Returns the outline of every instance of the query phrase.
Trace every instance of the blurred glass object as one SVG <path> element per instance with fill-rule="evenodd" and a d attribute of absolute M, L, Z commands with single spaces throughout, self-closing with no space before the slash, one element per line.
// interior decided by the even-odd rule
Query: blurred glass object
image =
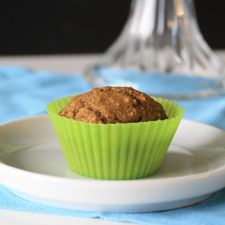
<path fill-rule="evenodd" d="M 194 8 L 194 4 L 192 0 L 133 0 L 129 17 L 123 30 L 118 38 L 94 65 L 90 65 L 85 72 L 86 77 L 93 86 L 114 85 L 121 85 L 132 86 L 151 95 L 161 96 L 171 98 L 195 98 L 213 96 L 223 94 L 225 89 L 225 84 L 222 64 L 209 47 L 203 38 L 198 26 Z"/>

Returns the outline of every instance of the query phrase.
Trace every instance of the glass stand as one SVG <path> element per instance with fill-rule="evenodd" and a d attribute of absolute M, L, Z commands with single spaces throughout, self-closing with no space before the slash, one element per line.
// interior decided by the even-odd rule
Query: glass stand
<path fill-rule="evenodd" d="M 193 2 L 192 0 L 133 0 L 129 17 L 127 22 L 122 32 L 119 37 L 94 65 L 90 65 L 85 72 L 86 77 L 93 86 L 114 85 L 132 86 L 152 95 L 161 96 L 169 98 L 195 98 L 213 96 L 223 94 L 225 89 L 225 83 L 221 61 L 215 55 L 204 40 L 198 27 Z"/>

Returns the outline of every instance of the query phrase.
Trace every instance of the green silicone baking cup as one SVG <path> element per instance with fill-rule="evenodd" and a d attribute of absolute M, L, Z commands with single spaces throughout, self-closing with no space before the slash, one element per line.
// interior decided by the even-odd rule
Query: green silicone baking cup
<path fill-rule="evenodd" d="M 170 119 L 163 120 L 133 123 L 103 124 L 98 124 L 82 122 L 63 117 L 57 114 L 70 102 L 71 97 L 66 97 L 52 102 L 47 106 L 47 110 L 59 141 L 69 168 L 74 172 L 80 175 L 98 179 L 117 180 L 139 179 L 153 175 L 158 170 L 172 140 L 181 120 L 183 114 L 183 110 L 180 106 L 173 102 L 165 99 L 155 98 L 158 102 L 162 104 L 169 118 Z"/>

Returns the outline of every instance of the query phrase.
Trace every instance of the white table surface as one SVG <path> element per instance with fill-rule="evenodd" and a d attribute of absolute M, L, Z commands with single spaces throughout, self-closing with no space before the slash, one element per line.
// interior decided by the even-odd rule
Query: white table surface
<path fill-rule="evenodd" d="M 77 73 L 82 72 L 85 67 L 91 63 L 95 62 L 98 57 L 99 56 L 95 54 L 91 54 L 83 55 L 85 54 L 81 54 L 79 55 L 60 55 L 38 56 L 5 56 L 0 57 L 0 65 L 15 66 L 25 67 L 30 68 L 36 70 L 47 70 L 64 73 Z"/>
<path fill-rule="evenodd" d="M 74 217 L 70 217 L 53 215 L 37 213 L 31 213 L 15 211 L 5 210 L 0 210 L 0 224 L 3 225 L 130 225 L 134 225 L 136 224 L 127 223 L 123 223 L 105 220 L 97 219 L 80 218 Z"/>
<path fill-rule="evenodd" d="M 33 56 L 35 55 L 27 56 L 1 56 L 0 59 L 0 65 L 18 66 L 30 68 L 36 70 L 48 70 L 63 73 L 81 73 L 87 65 L 88 65 L 95 62 L 99 55 L 97 54 L 75 54 L 73 55 L 53 55 Z M 216 51 L 216 53 L 225 63 L 225 50 L 219 50 L 221 51 Z"/>

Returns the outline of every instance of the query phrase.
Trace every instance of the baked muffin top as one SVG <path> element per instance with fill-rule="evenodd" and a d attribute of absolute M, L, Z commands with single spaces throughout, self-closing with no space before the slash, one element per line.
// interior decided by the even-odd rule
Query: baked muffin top
<path fill-rule="evenodd" d="M 69 118 L 80 121 L 94 123 L 114 124 L 117 123 L 126 123 L 146 121 L 163 120 L 168 118 L 161 104 L 157 102 L 152 98 L 145 94 L 130 87 L 111 87 L 106 87 L 96 88 L 86 93 L 80 95 L 74 96 L 66 107 L 60 111 L 59 115 Z"/>

